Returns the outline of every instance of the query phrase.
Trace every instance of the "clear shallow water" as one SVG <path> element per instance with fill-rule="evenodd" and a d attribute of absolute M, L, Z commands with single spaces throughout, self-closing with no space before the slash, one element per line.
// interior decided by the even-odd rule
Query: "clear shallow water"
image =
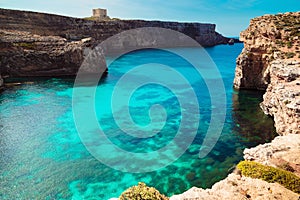
<path fill-rule="evenodd" d="M 213 59 L 221 72 L 226 89 L 227 99 L 227 116 L 222 134 L 213 150 L 203 159 L 198 159 L 198 153 L 209 124 L 212 106 L 206 86 L 201 77 L 196 76 L 192 68 L 181 60 L 174 57 L 163 51 L 153 50 L 147 50 L 136 52 L 123 56 L 110 66 L 108 76 L 103 79 L 97 88 L 96 99 L 96 107 L 98 119 L 108 137 L 115 144 L 130 152 L 144 152 L 156 150 L 167 144 L 172 139 L 180 121 L 180 111 L 178 102 L 171 91 L 166 88 L 153 84 L 142 87 L 137 90 L 130 101 L 130 110 L 134 121 L 139 124 L 149 124 L 149 118 L 146 114 L 151 104 L 160 103 L 165 106 L 168 114 L 167 122 L 163 129 L 154 137 L 146 139 L 138 139 L 124 134 L 117 126 L 111 115 L 110 103 L 109 98 L 115 84 L 122 75 L 134 67 L 142 63 L 159 62 L 170 65 L 188 77 L 199 99 L 201 118 L 197 135 L 189 149 L 174 163 L 157 171 L 140 174 L 122 172 L 109 168 L 92 157 L 81 142 L 75 127 L 72 110 L 72 81 L 57 79 L 44 80 L 13 87 L 3 92 L 0 97 L 0 199 L 108 199 L 112 197 L 118 197 L 122 191 L 140 181 L 155 187 L 163 193 L 169 196 L 182 192 L 193 186 L 205 188 L 226 177 L 230 168 L 242 158 L 242 149 L 272 140 L 275 134 L 272 120 L 263 114 L 258 105 L 261 100 L 261 93 L 253 91 L 245 91 L 237 92 L 232 89 L 232 83 L 234 76 L 235 60 L 242 48 L 241 43 L 233 46 L 217 46 L 206 49 Z M 193 49 L 181 49 L 192 54 Z M 186 127 L 187 134 L 190 127 Z M 122 120 L 122 112 L 119 116 Z"/>

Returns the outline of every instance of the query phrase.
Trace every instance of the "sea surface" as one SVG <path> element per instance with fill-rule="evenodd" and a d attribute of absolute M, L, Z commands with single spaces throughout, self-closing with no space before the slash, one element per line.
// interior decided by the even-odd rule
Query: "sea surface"
<path fill-rule="evenodd" d="M 123 112 L 112 113 L 111 104 L 111 97 L 115 86 L 122 76 L 141 64 L 150 63 L 159 63 L 167 65 L 181 73 L 189 82 L 197 97 L 199 110 L 189 110 L 191 116 L 199 112 L 200 116 L 195 138 L 181 156 L 172 163 L 154 171 L 140 173 L 124 172 L 117 170 L 102 163 L 93 157 L 81 140 L 80 135 L 85 134 L 83 129 L 79 135 L 76 127 L 72 105 L 73 81 L 66 79 L 53 79 L 35 80 L 11 87 L 0 94 L 0 199 L 79 199 L 107 199 L 118 196 L 127 188 L 142 182 L 154 187 L 167 196 L 184 192 L 193 186 L 207 188 L 225 177 L 242 158 L 244 149 L 272 140 L 276 135 L 273 125 L 273 120 L 261 111 L 259 104 L 262 100 L 262 92 L 254 91 L 237 91 L 232 88 L 236 58 L 243 48 L 243 44 L 236 44 L 232 46 L 221 45 L 205 49 L 214 61 L 222 76 L 225 88 L 226 100 L 226 115 L 222 133 L 213 149 L 203 158 L 199 158 L 199 151 L 211 120 L 211 114 L 214 107 L 204 78 L 198 75 L 193 67 L 183 59 L 167 51 L 151 49 L 142 50 L 129 53 L 118 58 L 109 66 L 109 73 L 101 79 L 96 89 L 95 98 L 95 106 L 97 119 L 103 131 L 113 144 L 123 149 L 127 152 L 140 153 L 155 151 L 169 144 L 175 136 L 182 119 L 182 110 L 178 97 L 168 87 L 154 83 L 147 84 L 136 89 L 128 102 L 128 105 L 133 122 L 142 126 L 152 122 L 148 112 L 152 104 L 159 104 L 164 107 L 167 115 L 165 123 L 156 135 L 144 138 L 127 135 L 124 130 L 120 129 L 119 125 L 127 122 Z M 194 48 L 183 48 L 179 51 L 188 52 L 196 61 L 201 62 L 201 57 L 196 56 Z M 186 124 L 183 130 L 183 134 L 190 134 L 196 124 Z M 147 77 L 159 77 L 160 71 L 156 73 L 142 74 Z M 166 152 L 162 157 L 156 158 L 163 162 L 165 157 L 173 157 Z M 82 90 L 89 90 L 90 86 L 80 86 Z M 89 96 L 82 95 L 81 101 L 85 101 Z M 113 156 L 114 152 L 107 152 L 107 156 Z M 87 131 L 91 129 L 87 119 Z M 136 169 L 146 166 L 142 163 Z M 187 88 L 181 88 L 182 92 Z"/>

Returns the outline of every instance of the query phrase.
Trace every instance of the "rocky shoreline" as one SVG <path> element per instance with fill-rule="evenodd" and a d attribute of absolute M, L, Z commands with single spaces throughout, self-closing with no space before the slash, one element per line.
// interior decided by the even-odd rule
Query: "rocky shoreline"
<path fill-rule="evenodd" d="M 79 68 L 89 52 L 106 39 L 123 31 L 128 30 L 145 27 L 154 27 L 171 29 L 185 34 L 196 40 L 201 46 L 212 46 L 220 44 L 227 44 L 238 41 L 223 36 L 215 31 L 216 24 L 192 23 L 164 22 L 160 21 L 128 20 L 117 20 L 99 21 L 61 16 L 57 15 L 25 11 L 0 9 L 0 75 L 11 78 L 20 77 L 28 77 L 47 76 L 51 77 L 58 76 L 75 76 Z M 128 44 L 124 41 L 119 42 L 115 48 L 120 50 L 132 45 L 138 48 L 149 48 L 164 45 L 167 47 L 170 44 L 161 44 L 164 40 L 151 39 L 151 33 L 150 37 L 131 38 L 135 44 Z M 106 68 L 105 62 L 99 61 L 99 66 Z M 172 38 L 178 42 L 181 38 Z M 152 33 L 156 36 L 160 33 Z"/>
<path fill-rule="evenodd" d="M 257 161 L 262 164 L 281 168 L 286 167 L 298 176 L 300 172 L 300 67 L 300 39 L 300 12 L 275 15 L 268 15 L 252 19 L 249 28 L 241 33 L 241 39 L 245 45 L 243 51 L 238 58 L 234 86 L 238 89 L 253 89 L 266 91 L 261 107 L 265 113 L 274 117 L 276 130 L 281 136 L 276 137 L 271 143 L 264 144 L 244 151 L 244 159 Z M 184 23 L 148 21 L 136 20 L 99 22 L 39 13 L 0 9 L 0 89 L 3 85 L 3 79 L 1 75 L 12 77 L 75 75 L 85 57 L 87 52 L 97 44 L 110 36 L 129 29 L 143 27 L 160 27 L 173 29 L 189 35 L 205 46 L 211 46 L 219 44 L 227 44 L 230 39 L 222 36 L 215 31 L 215 25 L 211 24 Z M 217 183 L 210 189 L 192 188 L 183 194 L 171 196 L 170 200 L 223 199 L 299 199 L 299 195 L 285 188 L 277 183 L 268 183 L 262 180 L 245 177 L 236 172 L 231 174 L 225 179 Z"/>
<path fill-rule="evenodd" d="M 276 129 L 279 135 L 270 143 L 259 145 L 253 148 L 244 150 L 244 159 L 257 162 L 267 166 L 271 166 L 289 171 L 300 177 L 300 53 L 299 49 L 300 45 L 300 12 L 274 15 L 267 15 L 250 20 L 250 25 L 246 30 L 242 32 L 240 38 L 244 43 L 244 49 L 237 59 L 237 65 L 235 74 L 234 87 L 238 89 L 245 89 L 266 90 L 261 107 L 265 114 L 273 116 Z M 295 193 L 276 183 L 270 183 L 257 179 L 242 176 L 238 170 L 223 180 L 213 185 L 211 189 L 203 189 L 194 187 L 182 194 L 172 196 L 170 200 L 233 199 L 276 199 L 299 200 L 300 195 Z"/>
<path fill-rule="evenodd" d="M 242 32 L 240 38 L 244 43 L 244 48 L 237 60 L 237 65 L 235 75 L 234 84 L 235 88 L 242 89 L 250 89 L 265 90 L 264 100 L 261 105 L 262 108 L 265 113 L 274 117 L 275 125 L 277 132 L 281 135 L 292 133 L 300 134 L 300 48 L 300 30 L 300 12 L 296 13 L 290 13 L 274 15 L 267 15 L 251 20 L 250 25 L 246 30 Z"/>
<path fill-rule="evenodd" d="M 274 117 L 275 126 L 278 133 L 282 135 L 291 134 L 300 134 L 300 61 L 276 60 L 271 63 L 269 69 L 270 83 L 264 95 L 264 100 L 261 104 L 261 107 L 266 114 Z"/>
<path fill-rule="evenodd" d="M 182 194 L 172 196 L 169 200 L 203 200 L 210 199 L 208 200 L 229 199 L 235 200 L 246 199 L 254 199 L 261 200 L 268 199 L 295 200 L 299 200 L 300 195 L 289 190 L 277 183 L 271 183 L 261 180 L 243 176 L 237 171 L 230 174 L 225 179 L 214 184 L 211 189 L 203 189 L 194 187 Z M 266 165 L 281 168 L 284 166 L 290 166 L 299 177 L 300 173 L 300 134 L 290 134 L 285 136 L 278 136 L 270 143 L 263 144 L 256 147 L 244 150 L 244 160 L 254 161 Z"/>

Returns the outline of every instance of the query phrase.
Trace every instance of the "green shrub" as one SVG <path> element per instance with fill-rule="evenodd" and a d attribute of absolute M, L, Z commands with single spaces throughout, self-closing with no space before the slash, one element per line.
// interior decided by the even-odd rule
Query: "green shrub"
<path fill-rule="evenodd" d="M 159 191 L 152 187 L 148 187 L 145 183 L 139 182 L 137 186 L 134 186 L 129 188 L 120 195 L 119 200 L 168 200 L 168 198 L 161 194 L 160 193 Z"/>
<path fill-rule="evenodd" d="M 243 176 L 248 176 L 248 177 L 261 179 L 270 183 L 272 183 L 276 182 L 280 184 L 294 192 L 300 194 L 300 178 L 291 172 L 289 172 L 285 170 L 263 165 L 252 161 L 241 161 L 237 166 L 238 169 L 241 170 Z"/>

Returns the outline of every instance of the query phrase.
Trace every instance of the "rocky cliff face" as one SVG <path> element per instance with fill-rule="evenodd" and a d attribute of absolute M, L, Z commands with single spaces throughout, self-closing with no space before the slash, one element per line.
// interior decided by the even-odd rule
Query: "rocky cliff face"
<path fill-rule="evenodd" d="M 181 32 L 191 37 L 204 46 L 211 46 L 219 44 L 225 44 L 232 41 L 216 32 L 214 24 L 189 23 L 166 22 L 154 21 L 132 20 L 96 21 L 61 16 L 48 14 L 12 10 L 0 9 L 0 74 L 8 75 L 12 77 L 27 76 L 52 76 L 75 75 L 86 55 L 88 51 L 104 40 L 123 31 L 143 27 L 157 27 L 170 29 Z M 135 46 L 143 48 L 154 47 L 151 42 L 136 39 Z M 124 41 L 116 48 L 122 48 L 127 41 Z M 105 68 L 105 63 L 101 63 Z"/>
<path fill-rule="evenodd" d="M 240 34 L 240 40 L 244 42 L 244 48 L 237 60 L 236 77 L 235 75 L 234 85 L 236 88 L 257 89 L 265 90 L 270 82 L 270 63 L 276 59 L 295 60 L 300 60 L 300 52 L 299 48 L 300 44 L 299 40 L 300 36 L 299 27 L 300 29 L 300 12 L 297 13 L 290 13 L 274 15 L 267 15 L 252 19 L 248 28 Z"/>
<path fill-rule="evenodd" d="M 268 183 L 262 180 L 258 179 L 254 179 L 247 177 L 243 177 L 239 175 L 235 174 L 229 174 L 227 178 L 213 185 L 211 189 L 206 189 L 198 188 L 194 187 L 180 195 L 175 195 L 169 198 L 172 200 L 245 200 L 249 199 L 260 200 L 273 200 L 277 199 L 284 200 L 298 200 L 300 196 L 277 183 Z"/>
<path fill-rule="evenodd" d="M 258 162 L 262 164 L 284 169 L 293 172 L 300 177 L 300 161 L 299 157 L 300 149 L 300 40 L 300 12 L 274 15 L 267 15 L 251 20 L 250 25 L 246 30 L 241 33 L 241 39 L 244 43 L 244 49 L 237 59 L 237 64 L 234 82 L 234 87 L 238 89 L 246 89 L 265 90 L 264 99 L 260 106 L 265 113 L 274 117 L 275 126 L 278 133 L 285 136 L 278 136 L 270 143 L 263 144 L 253 148 L 244 150 L 244 159 Z M 175 195 L 170 198 L 172 200 L 181 200 L 188 199 L 192 200 L 207 199 L 293 199 L 299 199 L 299 194 L 294 193 L 276 183 L 270 183 L 260 180 L 246 177 L 232 173 L 225 179 L 215 184 L 211 189 L 193 188 L 180 195 Z"/>
<path fill-rule="evenodd" d="M 56 36 L 47 36 L 33 35 L 32 33 L 23 31 L 0 30 L 1 39 L 0 44 L 0 69 L 2 74 L 11 76 L 11 77 L 34 76 L 58 76 L 75 75 L 84 58 L 84 50 L 89 48 L 90 44 L 88 42 L 80 41 L 67 41 L 66 39 Z"/>
<path fill-rule="evenodd" d="M 266 90 L 261 106 L 265 113 L 274 117 L 275 125 L 276 129 L 279 134 L 300 133 L 300 67 L 299 63 L 300 59 L 300 12 L 289 13 L 274 15 L 267 15 L 251 20 L 250 25 L 246 30 L 241 33 L 241 39 L 245 45 L 243 50 L 237 60 L 237 65 L 235 75 L 234 84 L 235 88 L 242 89 L 251 89 Z"/>
<path fill-rule="evenodd" d="M 278 136 L 270 143 L 262 144 L 257 146 L 250 149 L 244 149 L 244 159 L 246 160 L 255 161 L 265 165 L 281 168 L 284 168 L 288 170 L 293 172 L 299 176 L 300 176 L 300 156 L 299 158 L 300 152 L 300 134 L 290 134 L 283 136 Z"/>
<path fill-rule="evenodd" d="M 32 12 L 18 11 L 14 10 L 0 9 L 0 29 L 24 31 L 43 36 L 59 36 L 68 40 L 79 40 L 85 38 L 91 37 L 99 43 L 111 36 L 119 33 L 125 30 L 127 30 L 144 27 L 157 27 L 170 29 L 184 33 L 197 41 L 204 46 L 213 46 L 219 44 L 226 44 L 232 39 L 224 37 L 215 31 L 216 26 L 215 24 L 199 23 L 187 23 L 169 22 L 155 21 L 133 20 L 123 20 L 101 21 L 97 21 L 47 14 Z"/>
<path fill-rule="evenodd" d="M 182 194 L 172 196 L 169 200 L 203 200 L 210 199 L 208 200 L 230 199 L 234 200 L 247 199 L 252 199 L 261 200 L 268 199 L 295 200 L 299 200 L 299 195 L 289 190 L 277 183 L 270 183 L 260 180 L 242 176 L 236 173 L 232 173 L 225 179 L 213 185 L 211 189 L 203 189 L 194 187 Z M 299 156 L 300 150 L 300 134 L 290 134 L 285 136 L 278 136 L 270 143 L 263 144 L 253 148 L 244 150 L 244 159 L 258 162 L 262 164 L 288 170 L 293 172 L 299 176 L 300 174 L 300 160 Z"/>
<path fill-rule="evenodd" d="M 273 116 L 277 132 L 284 135 L 292 133 L 293 134 L 300 134 L 300 61 L 295 61 L 277 60 L 270 63 L 269 70 L 270 82 L 264 95 L 264 99 L 262 103 L 261 102 L 261 107 L 266 114 Z"/>

